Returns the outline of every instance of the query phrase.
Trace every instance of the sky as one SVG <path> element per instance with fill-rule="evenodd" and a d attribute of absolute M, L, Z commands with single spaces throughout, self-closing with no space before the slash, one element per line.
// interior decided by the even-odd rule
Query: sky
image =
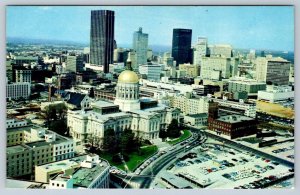
<path fill-rule="evenodd" d="M 285 51 L 294 51 L 294 6 L 6 6 L 6 36 L 9 37 L 73 41 L 81 43 L 89 43 L 90 35 L 90 11 L 95 10 L 106 9 L 115 11 L 115 39 L 118 45 L 126 44 L 131 46 L 133 33 L 141 26 L 144 32 L 149 34 L 149 45 L 159 45 L 172 46 L 172 38 L 173 28 L 185 28 L 192 29 L 192 44 L 195 44 L 198 36 L 207 37 L 209 44 L 231 44 L 234 48 L 257 49 L 265 49 Z"/>

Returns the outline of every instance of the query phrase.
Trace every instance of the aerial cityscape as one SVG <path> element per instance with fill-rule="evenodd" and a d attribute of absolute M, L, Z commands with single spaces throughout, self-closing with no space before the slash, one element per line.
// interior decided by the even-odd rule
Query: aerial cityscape
<path fill-rule="evenodd" d="M 290 189 L 294 188 L 294 16 L 293 6 L 6 6 L 6 15 L 6 187 L 29 189 L 174 189 Z"/>

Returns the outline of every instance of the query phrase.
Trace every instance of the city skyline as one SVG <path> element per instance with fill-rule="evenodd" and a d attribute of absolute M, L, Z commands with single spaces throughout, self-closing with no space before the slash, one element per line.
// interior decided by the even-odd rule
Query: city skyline
<path fill-rule="evenodd" d="M 114 10 L 116 14 L 116 18 L 115 39 L 118 45 L 132 45 L 132 33 L 141 26 L 149 35 L 149 45 L 158 45 L 171 46 L 173 28 L 189 28 L 193 30 L 192 45 L 195 44 L 198 36 L 207 37 L 209 44 L 231 44 L 235 48 L 270 49 L 284 51 L 294 51 L 294 8 L 291 6 L 191 6 L 161 6 L 157 7 L 151 6 L 79 6 L 29 6 L 25 7 L 15 6 L 9 6 L 7 9 L 7 28 L 6 33 L 7 37 L 58 40 L 72 41 L 82 43 L 89 43 L 90 21 L 90 11 L 103 9 Z M 278 15 L 279 10 L 281 14 Z"/>

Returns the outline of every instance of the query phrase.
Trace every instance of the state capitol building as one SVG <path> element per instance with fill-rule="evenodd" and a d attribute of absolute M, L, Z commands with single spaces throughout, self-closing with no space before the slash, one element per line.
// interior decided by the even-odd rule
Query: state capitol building
<path fill-rule="evenodd" d="M 137 74 L 130 70 L 125 70 L 119 75 L 116 90 L 116 97 L 114 103 L 103 101 L 96 101 L 91 103 L 91 109 L 87 110 L 69 110 L 68 113 L 67 121 L 71 136 L 76 140 L 78 146 L 88 142 L 88 137 L 100 138 L 96 140 L 101 140 L 104 138 L 106 129 L 113 129 L 118 136 L 125 128 L 130 129 L 134 132 L 136 136 L 152 141 L 159 138 L 159 130 L 167 127 L 167 125 L 171 123 L 172 119 L 180 120 L 179 119 L 180 110 L 177 108 L 173 108 L 163 105 L 152 99 L 148 98 L 139 98 L 139 79 Z"/>

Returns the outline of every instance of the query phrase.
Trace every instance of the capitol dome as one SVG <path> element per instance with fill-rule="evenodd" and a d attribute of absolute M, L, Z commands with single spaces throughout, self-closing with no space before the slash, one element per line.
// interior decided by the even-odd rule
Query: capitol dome
<path fill-rule="evenodd" d="M 139 79 L 136 73 L 132 71 L 128 70 L 123 71 L 119 76 L 118 79 L 118 83 L 138 83 L 139 81 Z"/>

